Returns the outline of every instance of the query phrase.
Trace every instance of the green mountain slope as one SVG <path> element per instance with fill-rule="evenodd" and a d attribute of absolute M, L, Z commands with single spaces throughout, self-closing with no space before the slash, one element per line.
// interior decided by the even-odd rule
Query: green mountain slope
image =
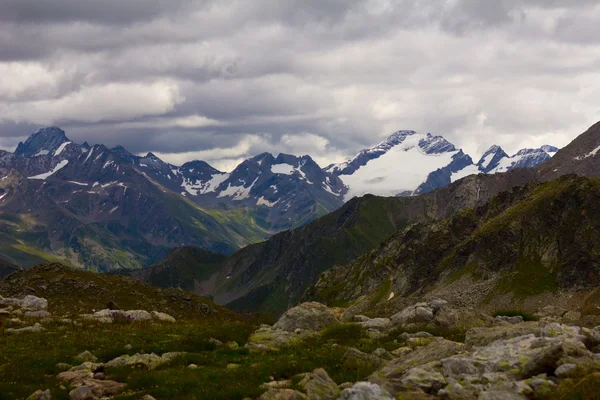
<path fill-rule="evenodd" d="M 187 199 L 144 178 L 128 184 L 127 190 L 118 185 L 103 187 L 99 186 L 92 191 L 80 190 L 74 195 L 64 182 L 50 180 L 43 183 L 45 190 L 40 190 L 40 183 L 25 178 L 14 170 L 8 178 L 0 182 L 0 189 L 10 194 L 0 210 L 0 257 L 27 268 L 42 262 L 59 261 L 93 271 L 106 271 L 117 268 L 128 268 L 133 269 L 159 261 L 175 246 L 192 245 L 223 253 L 231 253 L 247 244 L 262 240 L 269 235 L 268 231 L 258 225 L 259 216 L 247 209 L 219 210 L 206 211 Z M 68 191 L 68 201 L 63 199 L 63 194 Z"/>
<path fill-rule="evenodd" d="M 335 268 L 322 274 L 315 285 L 307 291 L 305 298 L 340 305 L 352 305 L 358 310 L 368 310 L 373 313 L 389 312 L 420 300 L 441 297 L 459 304 L 494 310 L 514 307 L 532 309 L 550 300 L 555 304 L 566 301 L 584 303 L 600 284 L 600 233 L 598 222 L 600 215 L 600 181 L 570 175 L 548 183 L 535 183 L 500 194 L 476 209 L 465 209 L 453 217 L 426 224 L 416 224 L 396 234 L 375 250 L 344 267 Z"/>

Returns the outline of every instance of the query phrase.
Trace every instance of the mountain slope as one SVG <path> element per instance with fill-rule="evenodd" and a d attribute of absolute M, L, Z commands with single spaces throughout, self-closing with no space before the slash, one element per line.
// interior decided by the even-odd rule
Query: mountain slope
<path fill-rule="evenodd" d="M 199 283 L 211 277 L 220 267 L 227 257 L 221 254 L 211 253 L 201 249 L 192 247 L 183 247 L 174 249 L 160 262 L 147 268 L 135 270 L 118 270 L 113 272 L 113 274 L 131 276 L 137 278 L 154 286 L 166 288 L 172 287 L 176 287 L 191 291 L 193 291 Z"/>
<path fill-rule="evenodd" d="M 585 132 L 579 136 L 568 145 L 557 153 L 551 160 L 537 168 L 540 178 L 544 180 L 550 180 L 562 175 L 570 173 L 596 178 L 600 176 L 600 121 L 592 126 Z"/>
<path fill-rule="evenodd" d="M 565 292 L 576 293 L 581 304 L 585 301 L 585 290 L 591 290 L 600 285 L 600 232 L 597 228 L 597 220 L 600 216 L 600 181 L 570 175 L 548 183 L 534 183 L 502 193 L 476 209 L 465 209 L 453 217 L 426 224 L 417 224 L 397 233 L 378 248 L 345 267 L 339 267 L 325 272 L 307 293 L 305 297 L 333 304 L 345 304 L 356 302 L 353 307 L 359 312 L 368 308 L 371 312 L 400 308 L 409 303 L 437 297 L 442 297 L 458 304 L 490 310 L 517 308 L 531 309 L 553 297 L 558 302 L 567 298 Z"/>
<path fill-rule="evenodd" d="M 184 287 L 194 286 L 196 293 L 207 296 L 213 296 L 219 304 L 226 304 L 233 309 L 241 311 L 263 311 L 276 314 L 283 312 L 289 306 L 295 304 L 320 273 L 337 265 L 344 265 L 359 256 L 369 252 L 397 230 L 410 224 L 450 215 L 465 207 L 472 207 L 483 202 L 504 189 L 525 184 L 535 178 L 535 172 L 530 169 L 520 169 L 507 174 L 470 176 L 441 189 L 420 196 L 383 198 L 370 195 L 353 199 L 338 210 L 302 227 L 275 235 L 267 241 L 249 246 L 233 254 L 216 268 L 214 274 L 201 281 L 187 282 Z M 161 270 L 159 265 L 154 265 L 140 278 L 150 281 L 146 276 L 158 275 L 153 269 Z M 177 269 L 187 270 L 189 261 L 175 264 Z M 169 282 L 161 283 L 154 282 L 161 286 L 168 286 Z"/>

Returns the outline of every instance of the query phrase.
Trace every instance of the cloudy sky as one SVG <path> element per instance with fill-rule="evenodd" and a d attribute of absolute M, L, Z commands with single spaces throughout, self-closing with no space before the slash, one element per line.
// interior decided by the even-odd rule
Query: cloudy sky
<path fill-rule="evenodd" d="M 204 159 L 219 168 L 229 169 L 242 159 L 263 151 L 311 154 L 321 165 L 340 160 L 380 141 L 395 130 L 410 129 L 441 134 L 477 158 L 491 144 L 501 144 L 508 152 L 544 144 L 564 145 L 600 118 L 600 1 L 518 0 L 141 0 L 1 0 L 0 5 L 0 148 L 11 150 L 38 126 L 60 125 L 74 141 L 123 145 L 135 153 L 153 152 L 176 164 L 192 159 Z"/>

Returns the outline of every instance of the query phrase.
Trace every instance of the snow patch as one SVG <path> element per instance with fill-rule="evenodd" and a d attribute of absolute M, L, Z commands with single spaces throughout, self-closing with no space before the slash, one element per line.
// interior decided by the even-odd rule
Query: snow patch
<path fill-rule="evenodd" d="M 94 151 L 94 148 L 91 148 L 89 151 L 87 156 L 85 160 L 84 159 L 84 163 L 88 161 L 88 160 L 92 155 Z"/>
<path fill-rule="evenodd" d="M 54 153 L 54 156 L 58 156 L 59 155 L 63 152 L 67 145 L 68 145 L 72 142 L 68 141 L 70 142 L 65 142 L 60 145 L 56 150 Z"/>
<path fill-rule="evenodd" d="M 50 171 L 49 172 L 30 177 L 27 178 L 30 179 L 37 179 L 44 180 L 54 174 L 67 165 L 69 161 L 67 160 L 62 160 Z"/>
<path fill-rule="evenodd" d="M 245 199 L 249 197 L 250 192 L 252 188 L 258 179 L 258 176 L 252 183 L 249 187 L 239 186 L 232 186 L 229 183 L 227 188 L 219 193 L 218 198 L 225 197 L 233 197 L 232 200 L 236 201 L 240 201 Z"/>
<path fill-rule="evenodd" d="M 200 194 L 204 194 L 214 192 L 219 185 L 229 177 L 229 174 L 216 174 L 211 177 L 211 179 L 205 182 L 194 182 L 189 179 L 184 179 L 182 184 L 182 188 L 190 194 L 196 196 Z"/>
<path fill-rule="evenodd" d="M 88 184 L 89 183 L 83 183 L 75 181 L 67 181 L 70 183 L 77 184 L 75 185 L 86 186 L 87 188 Z"/>
<path fill-rule="evenodd" d="M 44 155 L 48 155 L 49 153 L 49 151 L 47 150 L 42 150 L 38 151 L 35 155 L 34 153 L 34 157 L 42 156 Z"/>
<path fill-rule="evenodd" d="M 457 172 L 453 172 L 451 176 L 451 182 L 454 182 L 467 176 L 472 175 L 476 175 L 480 173 L 481 172 L 476 165 L 470 165 Z"/>
<path fill-rule="evenodd" d="M 259 206 L 264 205 L 268 207 L 272 207 L 276 205 L 279 201 L 279 200 L 272 202 L 268 200 L 265 199 L 264 196 L 261 196 L 257 201 L 257 206 Z"/>
<path fill-rule="evenodd" d="M 600 150 L 600 146 L 599 146 L 593 150 L 589 153 L 583 156 L 579 156 L 574 159 L 578 160 L 583 160 L 583 159 L 596 156 Z"/>
<path fill-rule="evenodd" d="M 295 167 L 289 164 L 285 163 L 281 164 L 276 164 L 271 166 L 271 172 L 277 174 L 282 174 L 291 175 L 295 171 Z"/>

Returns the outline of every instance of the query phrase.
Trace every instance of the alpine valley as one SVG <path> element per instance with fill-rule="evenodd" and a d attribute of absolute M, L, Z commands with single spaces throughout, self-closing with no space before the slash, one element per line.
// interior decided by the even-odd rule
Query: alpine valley
<path fill-rule="evenodd" d="M 440 136 L 425 135 L 410 131 L 398 131 L 375 147 L 362 151 L 349 161 L 322 169 L 311 157 L 264 153 L 244 161 L 229 173 L 219 171 L 202 161 L 191 161 L 179 166 L 166 163 L 152 153 L 142 156 L 134 155 L 120 145 L 110 149 L 102 145 L 76 144 L 58 127 L 48 127 L 35 132 L 13 152 L 0 152 L 0 254 L 8 262 L 28 268 L 42 261 L 61 261 L 70 265 L 96 271 L 139 268 L 160 261 L 173 247 L 190 246 L 228 255 L 249 244 L 259 242 L 278 232 L 301 226 L 342 207 L 346 200 L 369 193 L 384 196 L 411 196 L 428 192 L 470 174 L 503 172 L 519 167 L 533 167 L 549 159 L 558 149 L 548 146 L 538 149 L 525 149 L 510 157 L 499 147 L 493 146 L 476 165 L 467 155 Z"/>

